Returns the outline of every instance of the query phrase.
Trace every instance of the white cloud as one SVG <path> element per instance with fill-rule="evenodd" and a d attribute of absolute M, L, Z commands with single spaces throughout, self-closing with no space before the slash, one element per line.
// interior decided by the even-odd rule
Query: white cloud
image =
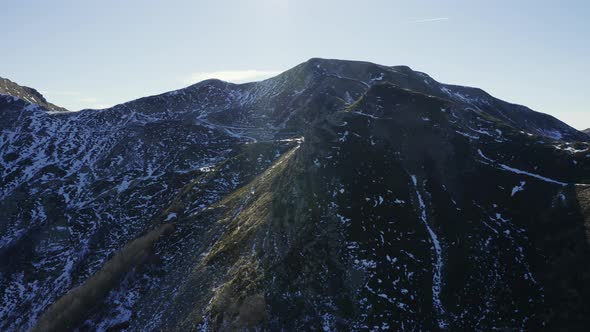
<path fill-rule="evenodd" d="M 238 70 L 236 71 L 223 71 L 205 72 L 201 72 L 193 73 L 190 77 L 185 80 L 185 83 L 196 83 L 208 79 L 216 78 L 221 80 L 230 82 L 237 83 L 260 80 L 272 77 L 280 73 L 280 71 L 268 70 Z"/>
<path fill-rule="evenodd" d="M 99 98 L 86 95 L 81 92 L 72 90 L 71 91 L 65 90 L 50 90 L 48 91 L 42 91 L 42 94 L 48 97 L 49 101 L 60 106 L 66 107 L 69 111 L 76 111 L 84 109 L 102 109 L 109 108 L 115 105 L 114 103 L 110 104 Z"/>
<path fill-rule="evenodd" d="M 445 17 L 440 17 L 438 18 L 432 18 L 416 20 L 412 21 L 412 23 L 421 23 L 432 22 L 439 21 L 448 20 L 451 18 Z"/>

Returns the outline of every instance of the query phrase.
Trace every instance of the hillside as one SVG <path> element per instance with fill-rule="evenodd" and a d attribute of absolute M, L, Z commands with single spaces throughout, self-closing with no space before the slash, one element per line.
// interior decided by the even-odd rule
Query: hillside
<path fill-rule="evenodd" d="M 3 92 L 0 96 L 0 288 L 0 331 L 126 330 L 130 331 L 263 330 L 494 330 L 582 329 L 590 324 L 590 289 L 585 286 L 590 280 L 588 226 L 590 222 L 590 157 L 588 136 L 545 114 L 500 100 L 479 89 L 445 84 L 405 66 L 385 66 L 364 62 L 312 59 L 270 79 L 241 85 L 210 79 L 179 90 L 131 101 L 108 109 L 52 113 L 48 102 Z"/>

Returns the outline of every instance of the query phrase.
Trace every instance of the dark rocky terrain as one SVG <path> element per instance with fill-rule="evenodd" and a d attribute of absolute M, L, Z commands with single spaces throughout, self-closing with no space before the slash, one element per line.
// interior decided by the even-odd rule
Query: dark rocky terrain
<path fill-rule="evenodd" d="M 21 86 L 7 79 L 0 77 L 0 94 L 5 95 L 12 96 L 31 104 L 35 104 L 40 106 L 51 112 L 63 112 L 68 111 L 64 108 L 60 107 L 50 103 L 36 90 L 32 88 L 24 86 Z"/>
<path fill-rule="evenodd" d="M 583 130 L 582 132 L 587 134 L 590 135 L 590 128 Z"/>
<path fill-rule="evenodd" d="M 587 136 L 548 115 L 496 99 L 480 89 L 444 84 L 405 66 L 388 67 L 364 62 L 312 59 L 266 81 L 238 85 L 210 79 L 183 89 L 124 103 L 109 109 L 67 112 L 48 103 L 34 90 L 11 85 L 0 91 L 0 331 L 79 331 L 314 330 L 449 330 L 584 330 L 590 326 L 590 247 L 590 153 Z"/>

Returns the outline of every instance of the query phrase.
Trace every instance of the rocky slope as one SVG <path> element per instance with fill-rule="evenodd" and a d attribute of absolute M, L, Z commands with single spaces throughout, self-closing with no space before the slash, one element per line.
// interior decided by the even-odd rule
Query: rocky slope
<path fill-rule="evenodd" d="M 549 116 L 496 99 L 480 89 L 442 84 L 405 66 L 388 67 L 364 62 L 312 59 L 278 76 L 264 81 L 238 85 L 215 80 L 201 82 L 187 88 L 118 105 L 110 109 L 57 113 L 37 99 L 0 95 L 0 297 L 0 330 L 132 330 L 240 330 L 254 328 L 265 330 L 525 330 L 581 328 L 589 325 L 590 272 L 587 222 L 590 216 L 590 159 L 587 136 Z"/>
<path fill-rule="evenodd" d="M 66 109 L 55 105 L 48 102 L 38 91 L 34 89 L 29 87 L 21 86 L 7 79 L 0 77 L 0 95 L 5 95 L 15 97 L 24 101 L 31 104 L 35 104 L 41 106 L 45 109 L 52 112 L 66 112 Z"/>
<path fill-rule="evenodd" d="M 590 135 L 590 128 L 583 130 L 582 132 L 588 135 Z"/>

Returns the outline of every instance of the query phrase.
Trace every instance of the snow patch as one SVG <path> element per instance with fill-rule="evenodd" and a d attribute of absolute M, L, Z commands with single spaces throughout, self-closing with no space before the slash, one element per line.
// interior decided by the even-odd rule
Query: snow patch
<path fill-rule="evenodd" d="M 426 209 L 426 205 L 418 188 L 418 183 L 416 175 L 411 175 L 413 185 L 419 205 L 420 218 L 425 226 L 429 234 L 432 245 L 433 243 L 434 250 L 435 262 L 433 275 L 432 296 L 433 305 L 439 317 L 438 322 L 439 328 L 443 329 L 447 327 L 447 324 L 442 317 L 445 313 L 442 303 L 440 299 L 440 295 L 442 288 L 442 270 L 443 266 L 442 251 L 442 247 L 436 234 L 431 227 L 428 222 Z"/>
<path fill-rule="evenodd" d="M 520 183 L 521 184 L 516 186 L 512 189 L 511 196 L 514 197 L 516 193 L 517 193 L 524 190 L 524 186 L 526 183 L 525 181 L 521 181 Z"/>

